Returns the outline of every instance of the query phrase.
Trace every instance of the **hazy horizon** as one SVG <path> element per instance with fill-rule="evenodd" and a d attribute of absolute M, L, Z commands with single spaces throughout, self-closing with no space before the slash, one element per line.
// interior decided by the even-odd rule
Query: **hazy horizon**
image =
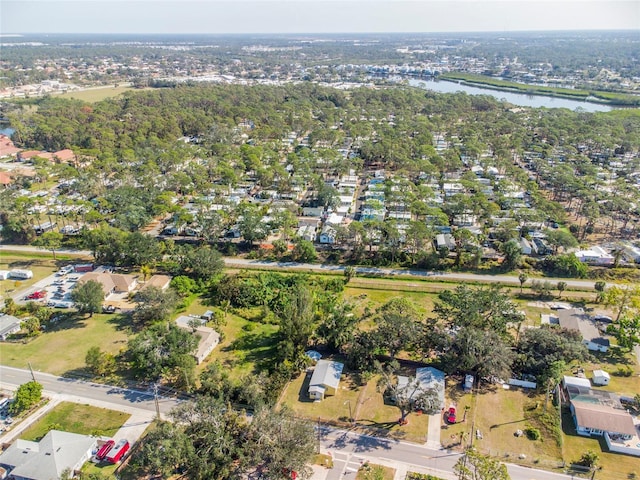
<path fill-rule="evenodd" d="M 376 34 L 485 33 L 607 31 L 640 31 L 640 1 L 634 0 L 419 0 L 236 0 L 187 0 L 183 1 L 123 0 L 3 0 L 0 4 L 0 31 L 4 34 L 215 34 L 241 35 L 246 34 L 302 35 L 307 34 Z"/>

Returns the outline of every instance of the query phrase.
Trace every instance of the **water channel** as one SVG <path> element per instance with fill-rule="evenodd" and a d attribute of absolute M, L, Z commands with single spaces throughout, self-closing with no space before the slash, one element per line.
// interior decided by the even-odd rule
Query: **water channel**
<path fill-rule="evenodd" d="M 472 95 L 489 95 L 499 100 L 504 100 L 514 105 L 537 108 L 541 107 L 552 108 L 567 108 L 573 110 L 580 109 L 587 112 L 602 112 L 611 111 L 613 107 L 606 105 L 577 100 L 555 97 L 551 97 L 539 95 L 535 95 L 483 88 L 466 85 L 450 81 L 427 79 L 408 79 L 409 85 L 442 93 L 448 93 L 465 92 Z"/>

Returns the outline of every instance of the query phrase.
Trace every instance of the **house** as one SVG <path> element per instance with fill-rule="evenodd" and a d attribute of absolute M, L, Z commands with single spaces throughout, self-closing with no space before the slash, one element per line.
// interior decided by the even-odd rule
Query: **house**
<path fill-rule="evenodd" d="M 311 377 L 308 390 L 308 394 L 311 399 L 318 401 L 322 400 L 327 395 L 335 395 L 337 391 L 344 366 L 342 363 L 328 360 L 319 360 L 316 365 L 313 373 Z"/>
<path fill-rule="evenodd" d="M 105 272 L 87 272 L 78 281 L 79 284 L 85 283 L 91 280 L 101 284 L 105 297 L 106 298 L 113 293 L 128 293 L 134 290 L 137 285 L 137 277 L 132 275 L 118 274 L 113 274 Z"/>
<path fill-rule="evenodd" d="M 440 234 L 436 235 L 436 247 L 438 250 L 444 247 L 450 250 L 455 250 L 455 241 L 452 235 L 447 233 L 448 234 Z"/>
<path fill-rule="evenodd" d="M 325 225 L 322 230 L 319 237 L 319 242 L 322 244 L 335 244 L 337 234 L 336 229 L 329 225 Z"/>
<path fill-rule="evenodd" d="M 593 373 L 593 380 L 592 380 L 594 385 L 604 386 L 609 384 L 610 380 L 610 376 L 609 373 L 603 370 L 594 370 Z"/>
<path fill-rule="evenodd" d="M 603 337 L 593 321 L 580 309 L 564 309 L 557 312 L 559 325 L 563 328 L 580 332 L 583 338 L 583 343 L 591 351 L 607 352 L 611 343 L 608 338 Z"/>
<path fill-rule="evenodd" d="M 440 408 L 444 408 L 445 404 L 445 373 L 432 367 L 416 368 L 416 380 L 420 383 L 422 390 L 429 390 L 434 389 L 438 392 L 438 396 L 440 401 Z"/>
<path fill-rule="evenodd" d="M 203 317 L 181 316 L 176 319 L 176 323 L 178 327 L 188 330 L 190 330 L 199 337 L 198 345 L 196 351 L 192 354 L 196 360 L 197 364 L 201 364 L 216 347 L 220 341 L 220 334 L 212 328 L 204 326 L 207 320 Z M 199 321 L 199 325 L 193 327 L 194 320 Z"/>
<path fill-rule="evenodd" d="M 93 451 L 97 446 L 97 439 L 89 436 L 55 430 L 51 430 L 38 442 L 22 440 L 18 439 L 0 455 L 0 465 L 8 471 L 11 478 L 18 480 L 48 480 L 60 478 L 65 470 L 73 472 L 80 470 L 82 466 L 90 457 Z"/>
<path fill-rule="evenodd" d="M 521 249 L 522 254 L 527 255 L 529 255 L 537 253 L 537 248 L 535 245 L 535 243 L 531 242 L 522 236 L 519 241 Z"/>
<path fill-rule="evenodd" d="M 72 150 L 68 149 L 64 149 L 53 153 L 53 158 L 59 162 L 71 163 L 76 161 L 76 156 Z"/>
<path fill-rule="evenodd" d="M 5 341 L 8 336 L 18 332 L 21 328 L 21 320 L 11 315 L 0 314 L 0 340 Z"/>
<path fill-rule="evenodd" d="M 574 254 L 581 262 L 596 265 L 604 266 L 613 265 L 615 260 L 613 255 L 610 254 L 600 246 L 594 246 L 589 249 L 577 251 Z"/>
<path fill-rule="evenodd" d="M 155 287 L 159 288 L 164 291 L 169 287 L 172 279 L 169 275 L 157 275 L 152 275 L 144 284 L 141 288 L 141 290 L 147 288 L 151 287 Z"/>
<path fill-rule="evenodd" d="M 0 158 L 10 158 L 15 159 L 20 149 L 16 147 L 11 139 L 7 136 L 2 134 L 0 137 Z"/>

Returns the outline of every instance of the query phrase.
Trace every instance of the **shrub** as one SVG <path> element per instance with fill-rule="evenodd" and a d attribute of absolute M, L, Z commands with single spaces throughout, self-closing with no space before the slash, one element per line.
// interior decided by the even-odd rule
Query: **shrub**
<path fill-rule="evenodd" d="M 541 438 L 541 431 L 536 428 L 532 427 L 528 427 L 524 431 L 528 439 L 533 441 L 538 440 Z"/>

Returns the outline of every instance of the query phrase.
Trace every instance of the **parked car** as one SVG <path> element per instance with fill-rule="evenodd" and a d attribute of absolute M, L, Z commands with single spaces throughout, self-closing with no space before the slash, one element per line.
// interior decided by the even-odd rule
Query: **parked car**
<path fill-rule="evenodd" d="M 27 296 L 27 299 L 32 300 L 37 299 L 41 299 L 46 297 L 46 291 L 44 290 L 40 290 L 42 291 L 37 291 L 33 292 Z"/>
<path fill-rule="evenodd" d="M 447 423 L 451 424 L 455 424 L 456 422 L 456 410 L 455 406 L 450 406 L 448 410 L 445 415 L 445 419 Z"/>
<path fill-rule="evenodd" d="M 612 323 L 613 321 L 612 317 L 605 315 L 596 315 L 593 317 L 594 321 L 597 321 L 607 323 Z"/>
<path fill-rule="evenodd" d="M 105 313 L 112 314 L 110 313 L 115 313 L 116 309 L 116 307 L 112 305 L 104 305 L 102 308 L 102 312 Z"/>

